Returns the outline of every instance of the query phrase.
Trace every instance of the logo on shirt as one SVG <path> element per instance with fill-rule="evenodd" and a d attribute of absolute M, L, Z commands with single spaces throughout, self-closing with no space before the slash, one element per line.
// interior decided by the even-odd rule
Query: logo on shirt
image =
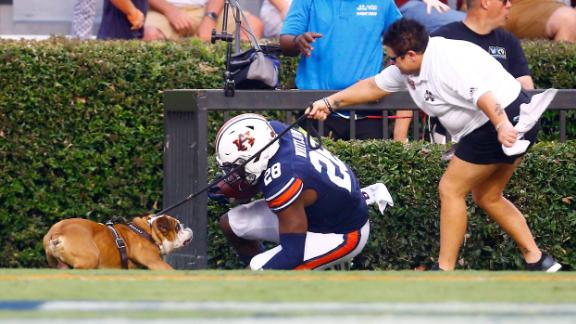
<path fill-rule="evenodd" d="M 414 90 L 415 90 L 415 82 L 411 79 L 408 78 L 407 82 L 411 89 Z"/>
<path fill-rule="evenodd" d="M 475 93 L 477 90 L 477 88 L 475 87 L 471 87 L 469 90 L 470 97 L 473 98 Z"/>
<path fill-rule="evenodd" d="M 496 46 L 489 46 L 489 52 L 494 58 L 505 59 L 507 58 L 506 49 L 502 47 Z"/>
<path fill-rule="evenodd" d="M 361 4 L 357 6 L 356 11 L 356 15 L 359 16 L 377 16 L 378 14 L 378 5 L 372 4 Z"/>
<path fill-rule="evenodd" d="M 428 90 L 425 91 L 425 95 L 424 97 L 425 101 L 429 101 L 433 102 L 435 99 L 433 94 Z"/>

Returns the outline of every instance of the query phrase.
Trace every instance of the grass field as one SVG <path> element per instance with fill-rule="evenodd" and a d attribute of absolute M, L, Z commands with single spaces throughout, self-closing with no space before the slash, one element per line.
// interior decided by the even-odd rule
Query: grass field
<path fill-rule="evenodd" d="M 424 311 L 432 305 L 458 305 L 457 313 L 466 313 L 467 305 L 473 305 L 474 314 L 484 307 L 488 313 L 496 311 L 500 305 L 513 305 L 519 314 L 524 312 L 522 305 L 529 305 L 535 315 L 548 313 L 555 308 L 568 317 L 562 319 L 576 319 L 576 273 L 568 272 L 551 274 L 519 272 L 394 272 L 364 271 L 286 272 L 213 271 L 184 271 L 162 272 L 138 271 L 76 271 L 0 269 L 0 319 L 57 317 L 94 318 L 111 316 L 156 318 L 168 316 L 172 318 L 248 317 L 262 314 L 262 307 L 276 310 L 274 314 L 297 316 L 325 314 L 333 315 L 348 308 L 360 311 L 363 315 L 388 314 L 405 306 L 415 312 Z M 501 311 L 506 314 L 515 313 L 509 307 Z M 101 312 L 108 309 L 113 312 Z"/>

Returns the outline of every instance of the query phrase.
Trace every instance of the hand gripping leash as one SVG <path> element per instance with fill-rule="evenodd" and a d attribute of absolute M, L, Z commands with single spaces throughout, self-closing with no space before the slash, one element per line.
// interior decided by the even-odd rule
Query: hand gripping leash
<path fill-rule="evenodd" d="M 298 119 L 281 132 L 267 144 L 252 156 L 241 164 L 233 168 L 227 173 L 216 178 L 203 188 L 180 201 L 172 205 L 161 210 L 153 215 L 153 217 L 159 216 L 166 213 L 171 210 L 180 206 L 203 193 L 226 178 L 231 174 L 243 169 L 246 165 L 257 157 L 266 149 L 272 145 L 276 141 L 277 141 L 291 129 L 298 125 L 306 118 L 306 123 L 308 142 L 312 150 L 318 149 L 322 146 L 322 142 L 315 129 L 311 125 L 311 121 L 308 119 L 306 114 L 302 114 Z M 310 136 L 311 130 L 314 134 L 313 136 L 318 140 L 318 145 L 313 147 L 311 144 L 312 142 Z"/>

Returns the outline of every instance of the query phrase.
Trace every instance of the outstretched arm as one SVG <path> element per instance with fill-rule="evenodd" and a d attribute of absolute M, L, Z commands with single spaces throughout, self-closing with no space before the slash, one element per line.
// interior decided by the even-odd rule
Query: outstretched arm
<path fill-rule="evenodd" d="M 374 77 L 371 77 L 360 81 L 349 87 L 328 97 L 315 101 L 305 112 L 309 117 L 319 120 L 325 120 L 331 112 L 330 110 L 337 110 L 343 107 L 376 101 L 389 94 L 389 93 L 381 89 L 376 83 Z"/>
<path fill-rule="evenodd" d="M 290 56 L 295 56 L 300 54 L 304 54 L 308 57 L 310 57 L 314 48 L 313 49 L 313 44 L 317 38 L 321 38 L 323 36 L 321 34 L 313 32 L 306 32 L 299 35 L 292 35 L 286 34 L 280 36 L 280 46 L 282 49 L 284 54 Z"/>

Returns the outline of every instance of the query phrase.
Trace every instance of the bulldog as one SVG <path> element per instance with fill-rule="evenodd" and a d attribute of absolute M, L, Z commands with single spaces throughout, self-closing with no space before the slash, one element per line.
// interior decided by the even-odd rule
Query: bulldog
<path fill-rule="evenodd" d="M 155 216 L 149 215 L 133 218 L 131 222 L 111 223 L 101 224 L 86 219 L 74 218 L 63 220 L 53 225 L 42 239 L 49 266 L 53 268 L 69 269 L 67 268 L 82 269 L 117 268 L 131 269 L 136 268 L 145 268 L 153 270 L 168 270 L 173 268 L 163 260 L 162 256 L 186 245 L 192 240 L 192 229 L 183 227 L 177 219 L 168 215 Z"/>

